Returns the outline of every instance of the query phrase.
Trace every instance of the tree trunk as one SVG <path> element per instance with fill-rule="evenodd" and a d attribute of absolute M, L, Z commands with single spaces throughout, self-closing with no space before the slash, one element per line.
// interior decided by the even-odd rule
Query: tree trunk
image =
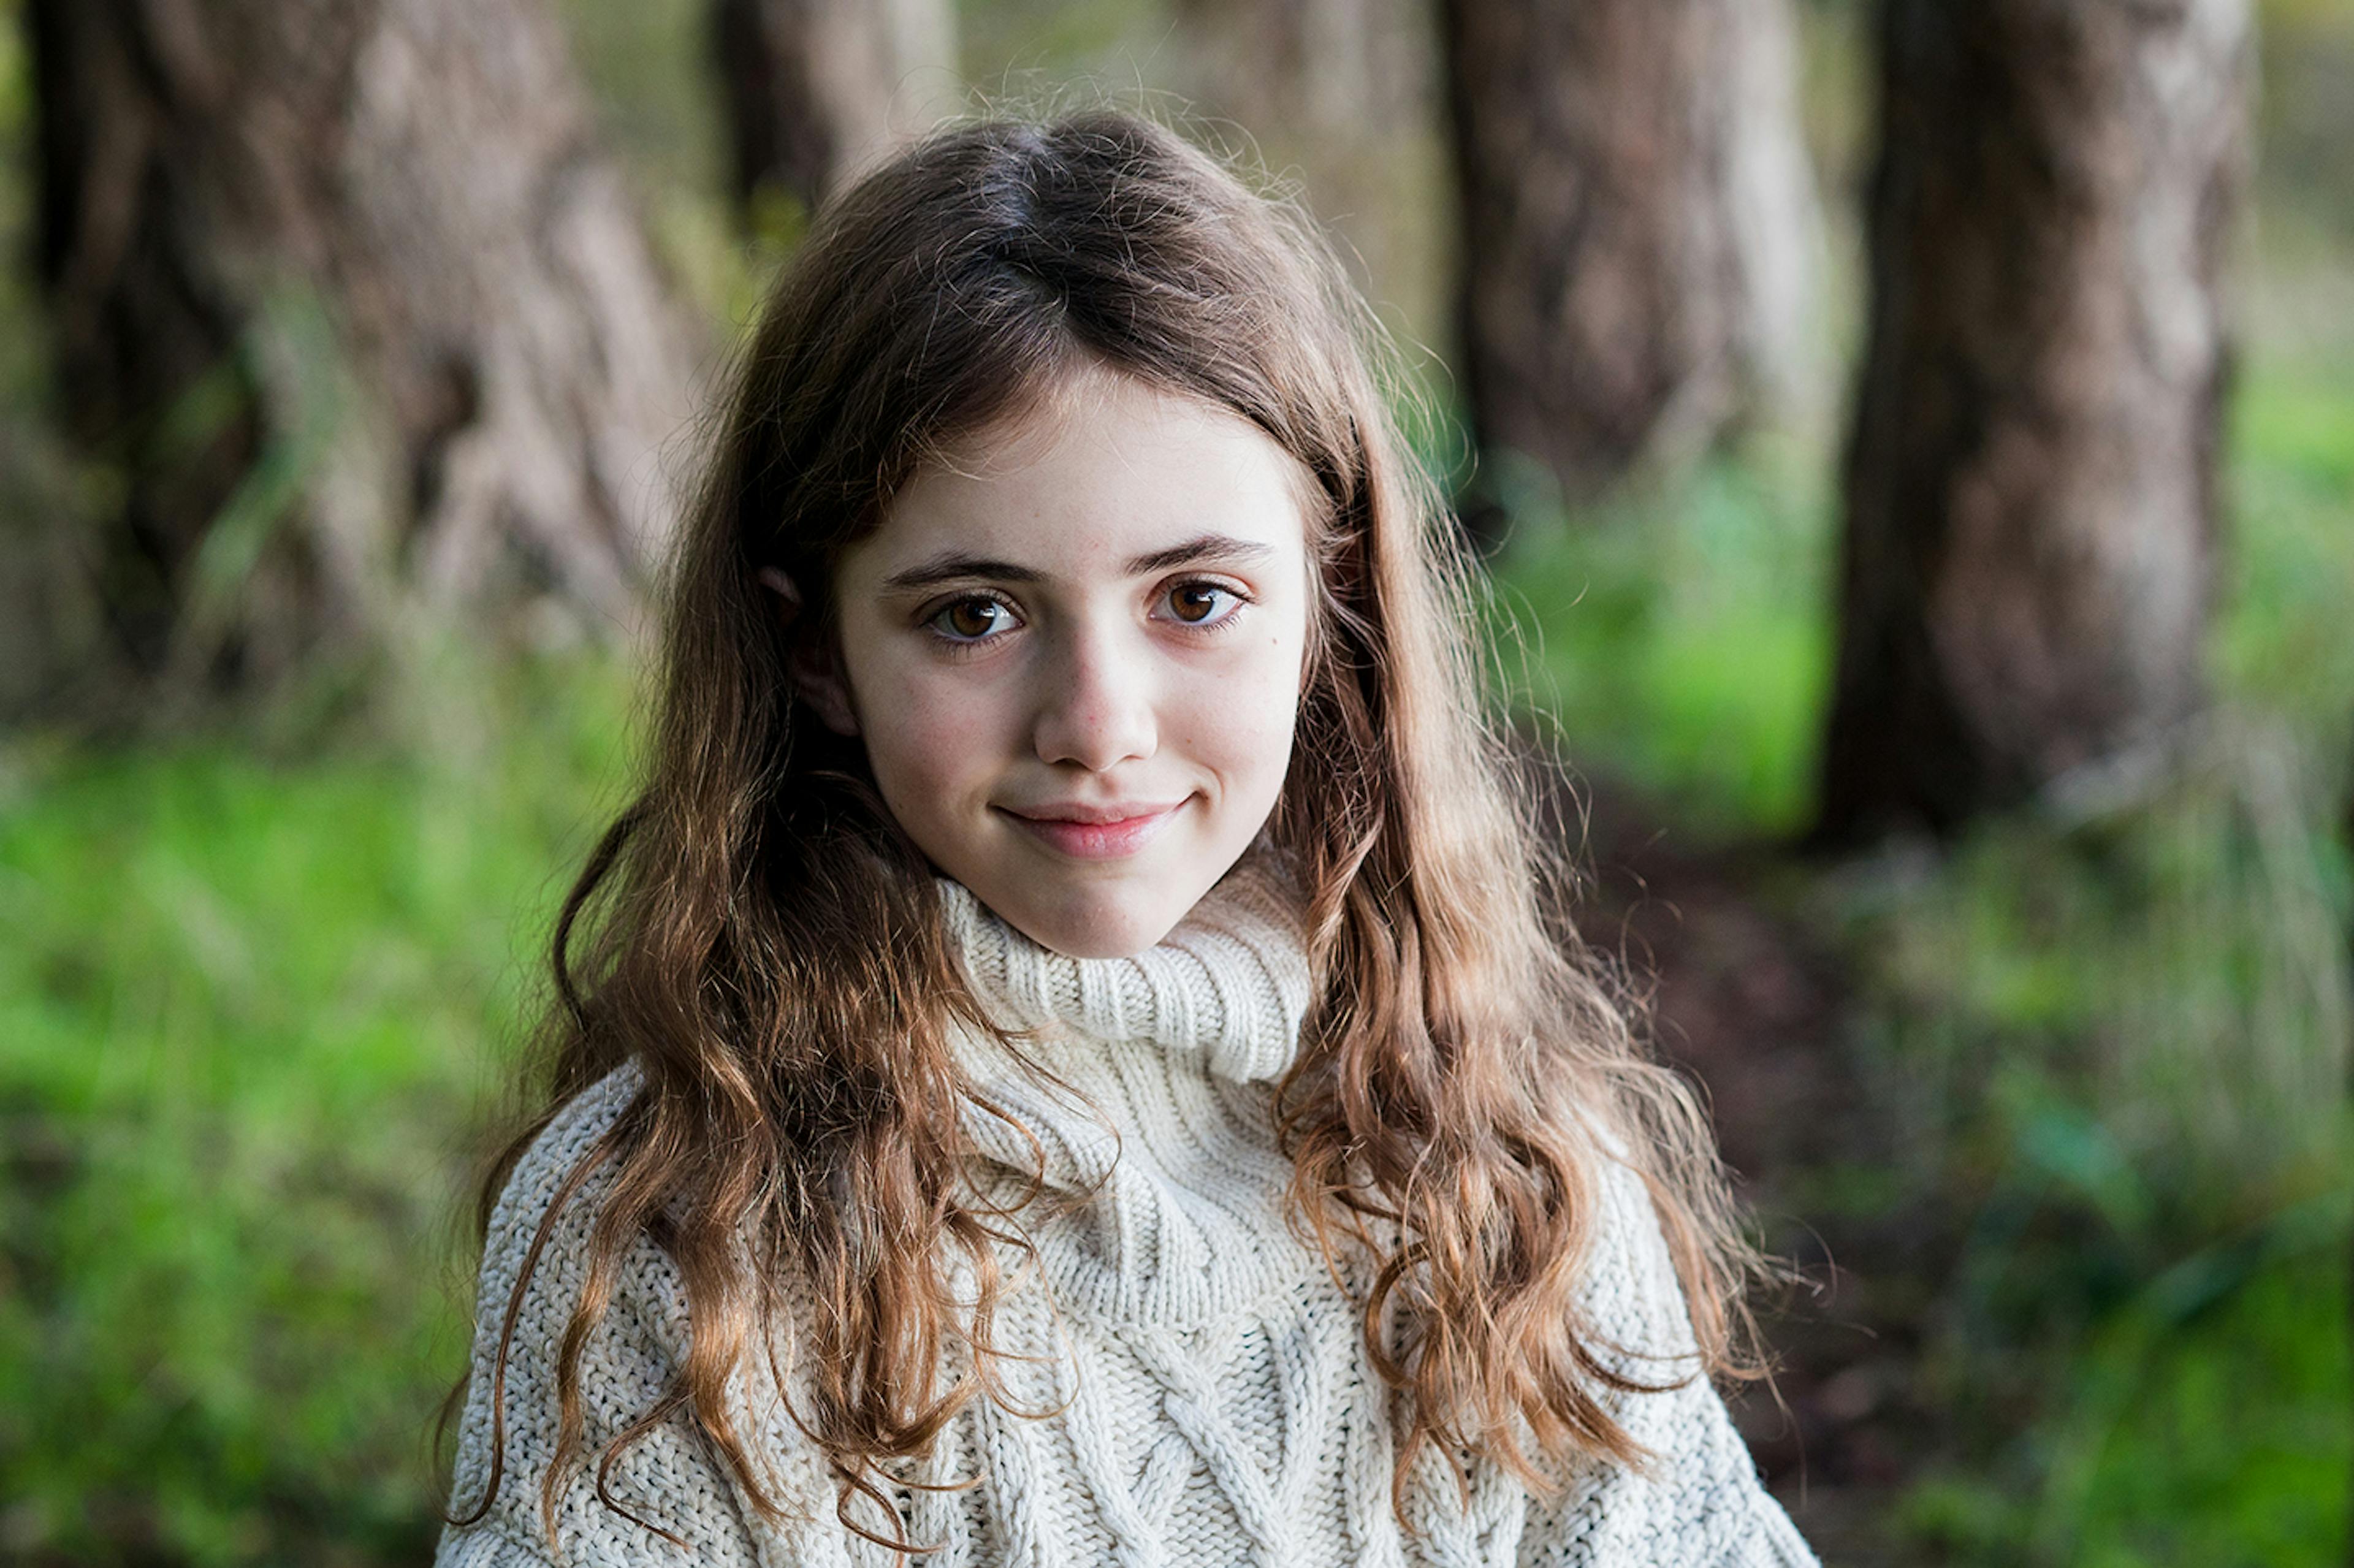
<path fill-rule="evenodd" d="M 1871 322 L 1847 468 L 1840 641 L 1817 841 L 1840 843 L 1908 822 L 1939 832 L 2028 795 L 2069 769 L 2154 744 L 2200 704 L 2199 655 L 2209 599 L 2227 335 L 2219 287 L 2245 159 L 2244 84 L 2252 41 L 2248 0 L 1889 0 L 1881 32 L 1881 152 L 1870 199 Z"/>
<path fill-rule="evenodd" d="M 1796 115 L 1795 20 L 1788 0 L 1585 0 L 1572 6 L 1531 0 L 1450 0 L 1442 7 L 1461 201 L 1463 248 L 1459 361 L 1479 447 L 1493 458 L 1509 450 L 1542 464 L 1572 497 L 1588 494 L 1638 469 L 1691 457 L 1768 398 L 1801 395 L 1809 379 L 1808 321 L 1818 268 L 1820 218 Z"/>
<path fill-rule="evenodd" d="M 37 99 L 38 270 L 53 307 L 60 401 L 74 435 L 122 472 L 122 494 L 85 553 L 128 663 L 140 674 L 268 681 L 323 643 L 380 634 L 397 609 L 536 607 L 604 621 L 631 613 L 642 567 L 668 532 L 674 503 L 657 473 L 656 448 L 684 419 L 696 334 L 666 289 L 615 173 L 594 148 L 588 106 L 543 0 L 28 0 L 26 12 Z"/>
<path fill-rule="evenodd" d="M 747 212 L 757 212 L 767 193 L 782 193 L 809 210 L 850 172 L 919 125 L 928 109 L 943 108 L 956 62 L 954 15 L 947 0 L 716 0 L 714 36 L 731 130 L 737 193 Z"/>

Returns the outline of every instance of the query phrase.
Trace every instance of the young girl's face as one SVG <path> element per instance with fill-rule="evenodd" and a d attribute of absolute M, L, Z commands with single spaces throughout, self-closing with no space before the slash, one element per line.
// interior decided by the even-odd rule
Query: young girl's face
<path fill-rule="evenodd" d="M 928 466 L 895 495 L 876 530 L 846 551 L 835 573 L 841 667 L 812 691 L 829 724 L 862 737 L 879 791 L 901 826 L 938 866 L 1033 940 L 1075 957 L 1127 956 L 1158 942 L 1238 858 L 1270 815 L 1288 770 L 1310 606 L 1301 465 L 1259 429 L 1229 409 L 1094 368 L 1068 394 L 963 442 L 954 464 Z"/>

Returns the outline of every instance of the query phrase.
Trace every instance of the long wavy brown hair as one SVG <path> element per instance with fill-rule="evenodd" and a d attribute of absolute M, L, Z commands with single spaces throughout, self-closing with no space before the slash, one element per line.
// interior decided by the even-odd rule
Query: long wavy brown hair
<path fill-rule="evenodd" d="M 810 1380 L 794 1418 L 832 1467 L 846 1527 L 909 1552 L 881 1466 L 921 1455 L 968 1401 L 997 1395 L 992 1322 L 1023 1243 L 1017 1215 L 986 1206 L 968 1182 L 966 1115 L 991 1112 L 949 1048 L 954 1029 L 988 1029 L 946 942 L 931 869 L 882 806 L 857 741 L 836 736 L 796 694 L 790 672 L 827 646 L 832 567 L 919 465 L 1051 395 L 1077 366 L 1106 366 L 1235 410 L 1297 458 L 1318 482 L 1310 537 L 1320 577 L 1293 766 L 1268 832 L 1300 874 L 1315 998 L 1276 1104 L 1302 1244 L 1367 1261 L 1366 1353 L 1394 1393 L 1398 1498 L 1421 1451 L 1479 1452 L 1536 1484 L 1564 1457 L 1643 1458 L 1606 1401 L 1636 1387 L 1575 1300 L 1604 1160 L 1623 1158 L 1646 1179 L 1677 1261 L 1705 1372 L 1747 1372 L 1745 1246 L 1706 1124 L 1685 1084 L 1642 1052 L 1622 989 L 1557 915 L 1569 874 L 1559 829 L 1539 810 L 1481 699 L 1473 567 L 1393 415 L 1403 385 L 1373 318 L 1301 209 L 1150 120 L 1108 107 L 1038 122 L 996 119 L 938 132 L 841 193 L 774 284 L 716 418 L 708 468 L 669 581 L 657 723 L 644 787 L 597 844 L 557 922 L 542 1115 L 515 1137 L 482 1188 L 482 1225 L 514 1163 L 564 1101 L 629 1059 L 642 1065 L 642 1092 L 574 1171 L 540 1224 L 497 1347 L 489 1505 L 503 1465 L 504 1373 L 525 1287 L 561 1210 L 605 1170 L 586 1284 L 559 1350 L 559 1448 L 541 1489 L 550 1534 L 562 1478 L 585 1463 L 578 1363 L 630 1248 L 649 1235 L 678 1266 L 694 1326 L 690 1352 L 665 1396 L 609 1446 L 598 1489 L 616 1451 L 681 1414 L 698 1425 L 758 1510 L 779 1513 L 765 1466 L 726 1418 L 723 1387 L 742 1357 L 787 1350 Z M 784 618 L 761 574 L 790 577 L 808 610 Z M 852 1519 L 863 1496 L 891 1528 Z"/>

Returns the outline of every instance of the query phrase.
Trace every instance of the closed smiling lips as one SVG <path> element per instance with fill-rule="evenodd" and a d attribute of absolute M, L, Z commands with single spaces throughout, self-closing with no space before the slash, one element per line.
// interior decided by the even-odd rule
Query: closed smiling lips
<path fill-rule="evenodd" d="M 1186 803 L 1189 797 L 1172 802 L 1130 801 L 1098 804 L 1071 801 L 996 808 L 1020 828 L 1055 850 L 1072 858 L 1093 860 L 1119 858 L 1137 852 L 1159 833 Z"/>

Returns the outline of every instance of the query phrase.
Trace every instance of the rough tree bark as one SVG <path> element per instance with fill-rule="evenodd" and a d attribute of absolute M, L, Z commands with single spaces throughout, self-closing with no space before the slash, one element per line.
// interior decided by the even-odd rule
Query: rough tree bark
<path fill-rule="evenodd" d="M 1510 449 L 1543 464 L 1572 496 L 1591 493 L 1637 469 L 1689 457 L 1769 399 L 1804 396 L 1810 380 L 1808 321 L 1819 265 L 1819 211 L 1796 114 L 1795 18 L 1787 0 L 1447 0 L 1442 12 L 1460 194 L 1463 255 L 1459 364 L 1481 450 Z"/>
<path fill-rule="evenodd" d="M 756 209 L 764 188 L 788 193 L 806 208 L 813 207 L 854 167 L 889 145 L 897 129 L 909 128 L 945 90 L 955 65 L 956 30 L 949 0 L 717 0 L 713 13 L 714 40 L 728 112 L 737 193 L 747 212 Z"/>
<path fill-rule="evenodd" d="M 2210 599 L 2220 413 L 2230 355 L 2220 284 L 2245 158 L 2244 88 L 2252 42 L 2249 0 L 1889 0 L 1881 21 L 1880 156 L 1870 197 L 1871 319 L 1847 467 L 1840 647 L 1816 839 L 1844 843 L 1908 822 L 1940 832 L 2028 795 L 2069 769 L 2151 746 L 2200 704 L 2199 648 Z"/>
<path fill-rule="evenodd" d="M 698 334 L 670 296 L 615 172 L 595 149 L 588 104 L 543 0 L 32 0 L 25 9 L 37 98 L 37 267 L 54 311 L 60 400 L 74 433 L 124 474 L 120 503 L 86 552 L 122 648 L 138 673 L 267 681 L 331 638 L 381 630 L 395 609 L 425 602 L 453 609 L 567 606 L 600 620 L 631 613 L 642 565 L 668 530 L 673 499 L 656 475 L 656 449 L 685 416 Z"/>

